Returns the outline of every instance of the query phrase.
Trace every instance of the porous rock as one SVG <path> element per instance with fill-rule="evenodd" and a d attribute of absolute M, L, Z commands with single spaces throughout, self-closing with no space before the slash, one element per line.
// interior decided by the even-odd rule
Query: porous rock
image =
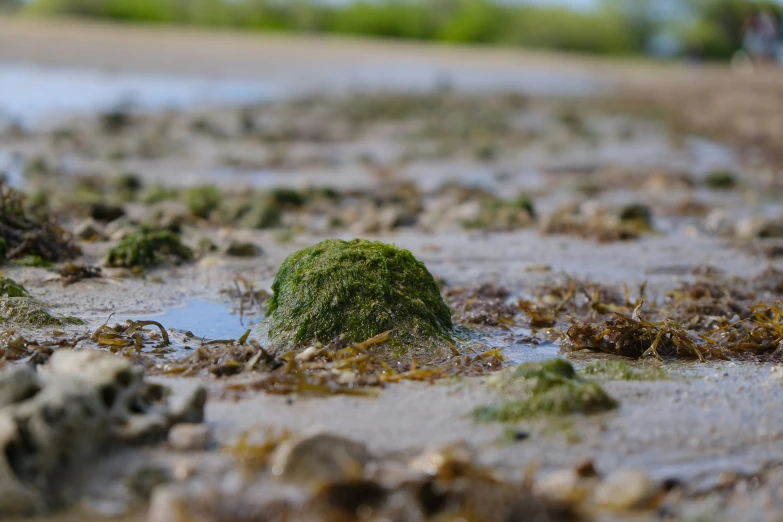
<path fill-rule="evenodd" d="M 660 492 L 660 486 L 641 470 L 629 469 L 621 469 L 610 474 L 597 488 L 594 493 L 594 500 L 595 504 L 605 509 L 620 511 L 627 511 L 649 509 L 653 507 Z"/>
<path fill-rule="evenodd" d="M 334 435 L 322 433 L 289 441 L 283 444 L 276 452 L 273 459 L 272 472 L 286 480 L 294 482 L 312 482 L 356 478 L 363 474 L 364 468 L 371 458 L 370 454 L 364 444 Z"/>
<path fill-rule="evenodd" d="M 171 391 L 160 385 L 145 382 L 141 369 L 128 360 L 101 352 L 60 350 L 54 353 L 49 363 L 36 374 L 28 369 L 15 368 L 0 373 L 0 493 L 0 517 L 41 513 L 69 502 L 78 495 L 78 483 L 68 480 L 69 474 L 88 465 L 110 446 L 164 439 L 171 426 L 184 420 L 195 422 L 202 420 L 205 397 L 204 389 L 197 389 L 176 404 L 169 397 Z"/>

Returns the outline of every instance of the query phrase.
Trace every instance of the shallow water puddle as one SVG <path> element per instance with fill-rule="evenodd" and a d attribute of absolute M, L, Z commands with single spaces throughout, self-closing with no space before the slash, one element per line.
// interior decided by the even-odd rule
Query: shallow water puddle
<path fill-rule="evenodd" d="M 262 317 L 257 315 L 241 317 L 224 304 L 203 300 L 196 299 L 182 307 L 170 309 L 161 314 L 141 317 L 121 317 L 120 320 L 130 319 L 135 320 L 148 320 L 160 322 L 168 331 L 191 332 L 198 339 L 217 340 L 238 339 L 249 329 L 253 328 L 261 321 Z"/>
<path fill-rule="evenodd" d="M 535 340 L 531 342 L 531 331 L 523 328 L 515 328 L 511 330 L 496 332 L 471 333 L 469 342 L 473 350 L 483 350 L 500 349 L 509 362 L 514 365 L 529 362 L 537 362 L 549 360 L 561 356 L 560 347 L 554 343 Z"/>
<path fill-rule="evenodd" d="M 19 188 L 24 185 L 23 164 L 22 160 L 17 156 L 6 151 L 0 150 L 0 175 L 4 176 L 3 177 L 6 184 L 14 188 Z"/>
<path fill-rule="evenodd" d="M 86 113 L 110 109 L 125 104 L 148 110 L 181 108 L 200 103 L 227 103 L 236 104 L 266 101 L 272 97 L 273 89 L 265 83 L 235 80 L 221 80 L 195 77 L 139 73 L 127 71 L 112 71 L 5 63 L 0 63 L 0 114 L 28 123 L 36 123 L 44 118 L 59 114 Z"/>
<path fill-rule="evenodd" d="M 503 355 L 505 355 L 512 364 L 522 364 L 528 362 L 546 361 L 561 356 L 560 347 L 553 343 L 542 343 L 537 345 L 528 343 L 506 343 L 498 343 L 502 350 Z"/>
<path fill-rule="evenodd" d="M 158 321 L 171 333 L 191 332 L 196 339 L 213 340 L 239 339 L 248 329 L 254 329 L 263 319 L 262 315 L 242 316 L 224 304 L 207 300 L 195 299 L 182 307 L 172 308 L 158 315 L 140 316 L 123 316 L 116 318 L 122 321 L 129 319 L 139 321 Z M 480 343 L 487 349 L 500 348 L 511 364 L 519 364 L 535 361 L 544 361 L 560 356 L 560 348 L 556 344 L 547 342 L 536 344 L 515 339 L 520 336 L 526 337 L 529 332 L 521 329 L 511 334 L 507 332 L 480 336 Z M 175 340 L 176 334 L 172 339 L 175 345 L 179 344 Z"/>

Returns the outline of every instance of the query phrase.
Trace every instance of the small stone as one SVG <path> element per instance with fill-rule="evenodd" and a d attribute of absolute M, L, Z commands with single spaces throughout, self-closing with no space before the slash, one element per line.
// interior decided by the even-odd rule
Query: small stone
<path fill-rule="evenodd" d="M 729 234 L 735 226 L 728 212 L 722 209 L 717 209 L 710 212 L 706 217 L 704 221 L 704 228 L 707 232 L 715 234 Z M 743 235 L 745 232 L 736 231 L 739 236 Z"/>
<path fill-rule="evenodd" d="M 258 257 L 262 252 L 261 248 L 250 242 L 240 242 L 234 241 L 229 244 L 225 251 L 226 255 L 234 257 Z"/>
<path fill-rule="evenodd" d="M 182 494 L 173 488 L 166 486 L 160 486 L 155 488 L 151 496 L 150 506 L 147 517 L 147 522 L 189 522 L 191 519 L 186 500 Z"/>
<path fill-rule="evenodd" d="M 122 206 L 103 203 L 95 203 L 90 207 L 89 212 L 91 218 L 97 221 L 106 222 L 111 222 L 125 216 L 125 211 Z"/>
<path fill-rule="evenodd" d="M 450 479 L 462 475 L 464 471 L 470 469 L 474 460 L 474 452 L 465 443 L 455 443 L 444 447 L 428 450 L 424 452 L 413 460 L 410 464 L 411 470 L 428 475 L 446 479 Z"/>
<path fill-rule="evenodd" d="M 163 414 L 150 414 L 142 416 L 132 416 L 128 418 L 126 422 L 115 430 L 115 437 L 120 441 L 130 444 L 142 444 L 153 441 L 165 440 L 169 426 L 169 421 Z"/>
<path fill-rule="evenodd" d="M 197 474 L 198 469 L 195 463 L 189 460 L 184 460 L 177 462 L 172 471 L 173 478 L 178 481 L 184 481 L 189 479 L 193 477 Z"/>
<path fill-rule="evenodd" d="M 779 384 L 783 384 L 783 365 L 777 365 L 770 368 L 770 375 L 769 379 L 772 383 Z"/>
<path fill-rule="evenodd" d="M 6 371 L 0 381 L 0 408 L 28 399 L 37 393 L 42 388 L 35 370 L 27 366 L 19 366 Z"/>
<path fill-rule="evenodd" d="M 218 249 L 217 245 L 210 239 L 205 237 L 198 240 L 195 250 L 199 256 L 205 256 L 212 252 L 216 252 Z"/>
<path fill-rule="evenodd" d="M 370 513 L 379 508 L 387 498 L 387 491 L 379 484 L 371 480 L 358 479 L 332 482 L 323 486 L 309 502 L 306 510 L 314 515 L 316 520 L 321 519 L 321 515 L 325 513 L 333 513 L 347 516 L 345 520 L 354 519 L 353 515 L 357 513 Z"/>
<path fill-rule="evenodd" d="M 647 228 L 652 228 L 653 222 L 653 213 L 649 206 L 639 203 L 635 203 L 626 206 L 621 209 L 619 216 L 620 220 L 626 222 L 630 221 L 635 222 Z"/>
<path fill-rule="evenodd" d="M 735 235 L 739 238 L 743 239 L 770 238 L 779 238 L 783 237 L 783 222 L 760 216 L 753 216 L 740 221 L 736 224 L 735 231 Z"/>
<path fill-rule="evenodd" d="M 618 511 L 626 511 L 650 509 L 654 507 L 660 492 L 660 487 L 644 471 L 629 469 L 614 471 L 597 487 L 594 493 L 594 503 L 603 508 Z"/>
<path fill-rule="evenodd" d="M 89 218 L 78 225 L 74 232 L 77 237 L 86 241 L 92 241 L 105 240 L 107 237 L 102 226 L 93 219 Z"/>
<path fill-rule="evenodd" d="M 575 473 L 580 477 L 585 478 L 598 477 L 599 475 L 596 469 L 595 469 L 593 461 L 590 459 L 583 459 L 577 463 L 574 469 Z"/>
<path fill-rule="evenodd" d="M 539 495 L 559 502 L 568 503 L 582 503 L 591 493 L 596 484 L 596 479 L 586 479 L 582 478 L 572 469 L 565 469 L 553 472 L 538 482 L 535 487 L 535 492 Z"/>
<path fill-rule="evenodd" d="M 317 356 L 320 351 L 320 347 L 315 346 L 311 346 L 294 356 L 295 360 L 303 362 L 307 362 L 313 359 Z"/>
<path fill-rule="evenodd" d="M 207 399 L 207 393 L 206 389 L 200 386 L 195 386 L 189 391 L 171 397 L 169 402 L 170 418 L 172 424 L 185 423 L 201 423 L 204 419 L 204 409 Z"/>
<path fill-rule="evenodd" d="M 136 224 L 126 216 L 111 222 L 105 225 L 105 233 L 113 239 L 117 240 L 122 239 L 136 230 Z"/>
<path fill-rule="evenodd" d="M 170 480 L 169 474 L 166 469 L 156 466 L 151 467 L 143 467 L 137 470 L 128 477 L 127 481 L 127 485 L 131 490 L 135 494 L 141 498 L 148 499 L 154 490 L 160 486 L 169 482 Z"/>
<path fill-rule="evenodd" d="M 329 481 L 362 477 L 366 464 L 371 460 L 371 456 L 364 444 L 330 434 L 318 434 L 313 436 L 287 442 L 278 449 L 273 457 L 272 471 L 276 475 L 286 480 L 307 483 L 321 481 Z"/>
<path fill-rule="evenodd" d="M 209 429 L 206 425 L 202 424 L 185 423 L 176 425 L 171 428 L 168 437 L 168 443 L 173 449 L 181 451 L 197 451 L 207 449 L 211 439 L 211 434 Z"/>

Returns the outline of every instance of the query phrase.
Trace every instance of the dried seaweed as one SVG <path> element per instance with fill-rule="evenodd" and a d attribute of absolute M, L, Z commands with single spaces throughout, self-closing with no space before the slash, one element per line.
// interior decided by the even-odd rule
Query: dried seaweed
<path fill-rule="evenodd" d="M 90 339 L 100 346 L 107 347 L 113 352 L 123 351 L 126 353 L 141 352 L 143 348 L 151 346 L 159 348 L 171 345 L 168 333 L 161 323 L 154 321 L 137 321 L 129 320 L 124 324 L 117 324 L 112 327 L 108 326 L 109 318 L 104 324 L 97 328 Z M 144 328 L 151 326 L 157 327 L 157 331 L 149 331 Z"/>
<path fill-rule="evenodd" d="M 630 206 L 615 212 L 607 209 L 598 209 L 588 214 L 579 207 L 570 205 L 559 209 L 548 216 L 541 226 L 541 232 L 547 234 L 560 234 L 573 235 L 602 242 L 624 241 L 636 239 L 651 231 L 652 227 L 650 210 L 645 207 L 636 205 Z"/>
<path fill-rule="evenodd" d="M 241 275 L 236 277 L 233 286 L 223 290 L 220 292 L 226 295 L 234 302 L 239 301 L 234 306 L 234 311 L 239 314 L 241 323 L 245 315 L 263 314 L 266 310 L 266 304 L 271 296 L 266 290 L 256 288 L 254 283 Z"/>
<path fill-rule="evenodd" d="M 488 284 L 475 288 L 449 289 L 444 293 L 444 298 L 453 311 L 453 319 L 456 323 L 489 326 L 498 326 L 502 328 L 507 328 L 515 325 L 514 317 L 517 311 L 507 302 L 511 294 L 506 288 Z"/>
<path fill-rule="evenodd" d="M 263 438 L 260 442 L 250 441 L 253 434 L 253 430 L 247 430 L 241 433 L 234 444 L 222 446 L 221 450 L 236 459 L 245 471 L 252 472 L 264 471 L 268 466 L 269 462 L 275 451 L 282 443 L 292 438 L 292 434 L 287 431 L 282 431 L 278 432 L 270 428 L 264 431 Z"/>
<path fill-rule="evenodd" d="M 690 334 L 675 322 L 669 319 L 652 322 L 644 320 L 641 316 L 641 303 L 631 316 L 613 311 L 615 318 L 606 322 L 602 325 L 574 324 L 567 332 L 568 346 L 571 350 L 589 349 L 623 356 L 636 358 L 651 355 L 657 358 L 674 357 L 695 358 L 704 361 L 704 354 Z"/>
<path fill-rule="evenodd" d="M 214 341 L 206 342 L 189 354 L 170 363 L 163 365 L 161 369 L 162 373 L 168 375 L 192 376 L 204 373 L 219 377 L 224 377 L 238 374 L 246 371 L 265 370 L 271 370 L 283 364 L 274 360 L 263 348 L 254 341 L 245 345 L 246 337 L 250 333 L 249 329 L 244 338 L 234 341 Z"/>
<path fill-rule="evenodd" d="M 73 349 L 79 343 L 86 339 L 86 337 L 68 337 L 62 332 L 55 332 L 51 339 L 32 340 L 24 337 L 11 327 L 0 332 L 0 368 L 8 362 L 17 361 L 23 361 L 34 365 L 43 364 L 52 354 L 54 349 Z"/>
<path fill-rule="evenodd" d="M 335 342 L 328 346 L 315 345 L 299 352 L 287 352 L 280 354 L 270 354 L 264 351 L 263 362 L 274 370 L 262 374 L 259 380 L 228 385 L 226 389 L 235 392 L 261 390 L 273 394 L 304 393 L 318 395 L 346 394 L 351 395 L 369 395 L 388 384 L 408 380 L 431 382 L 448 377 L 467 375 L 477 375 L 502 366 L 505 361 L 498 348 L 472 356 L 458 354 L 455 349 L 453 354 L 438 361 L 430 362 L 422 366 L 413 357 L 408 364 L 397 360 L 387 360 L 382 354 L 377 354 L 370 350 L 372 346 L 386 342 L 392 333 L 385 332 L 360 343 L 347 345 L 343 342 Z"/>
<path fill-rule="evenodd" d="M 72 236 L 51 218 L 35 219 L 29 216 L 24 207 L 25 196 L 14 189 L 0 182 L 0 237 L 3 241 L 2 248 L 4 252 L 3 257 L 12 260 L 22 259 L 32 255 L 46 262 L 55 262 L 72 259 L 79 254 L 80 250 L 73 240 Z"/>
<path fill-rule="evenodd" d="M 102 271 L 100 267 L 81 265 L 77 265 L 72 263 L 68 263 L 61 269 L 60 269 L 58 273 L 62 279 L 63 286 L 67 286 L 76 283 L 85 279 L 98 278 L 102 277 Z"/>

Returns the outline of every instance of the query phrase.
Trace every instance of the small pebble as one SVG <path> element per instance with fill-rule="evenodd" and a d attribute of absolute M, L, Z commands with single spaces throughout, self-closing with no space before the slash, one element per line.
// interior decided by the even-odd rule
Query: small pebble
<path fill-rule="evenodd" d="M 168 437 L 168 444 L 174 449 L 181 451 L 194 451 L 205 450 L 209 445 L 211 437 L 209 428 L 203 424 L 184 423 L 173 426 L 169 432 Z"/>
<path fill-rule="evenodd" d="M 93 218 L 89 218 L 78 225 L 73 233 L 81 239 L 90 241 L 91 240 L 105 240 L 106 236 L 101 225 L 97 223 Z"/>
<path fill-rule="evenodd" d="M 147 522 L 189 522 L 191 519 L 187 506 L 186 501 L 179 492 L 170 487 L 164 486 L 156 487 L 152 494 L 147 518 Z"/>
<path fill-rule="evenodd" d="M 629 469 L 614 471 L 597 487 L 594 493 L 594 502 L 602 508 L 619 511 L 629 511 L 653 508 L 660 491 L 659 486 L 644 471 Z"/>
<path fill-rule="evenodd" d="M 369 452 L 364 444 L 356 442 L 337 436 L 326 434 L 319 434 L 312 436 L 287 442 L 278 448 L 273 458 L 272 470 L 274 474 L 288 481 L 308 483 L 313 481 L 338 480 L 362 476 L 364 468 L 371 459 Z"/>
<path fill-rule="evenodd" d="M 577 463 L 574 470 L 578 477 L 587 478 L 598 477 L 599 475 L 595 468 L 592 459 L 583 459 Z"/>

